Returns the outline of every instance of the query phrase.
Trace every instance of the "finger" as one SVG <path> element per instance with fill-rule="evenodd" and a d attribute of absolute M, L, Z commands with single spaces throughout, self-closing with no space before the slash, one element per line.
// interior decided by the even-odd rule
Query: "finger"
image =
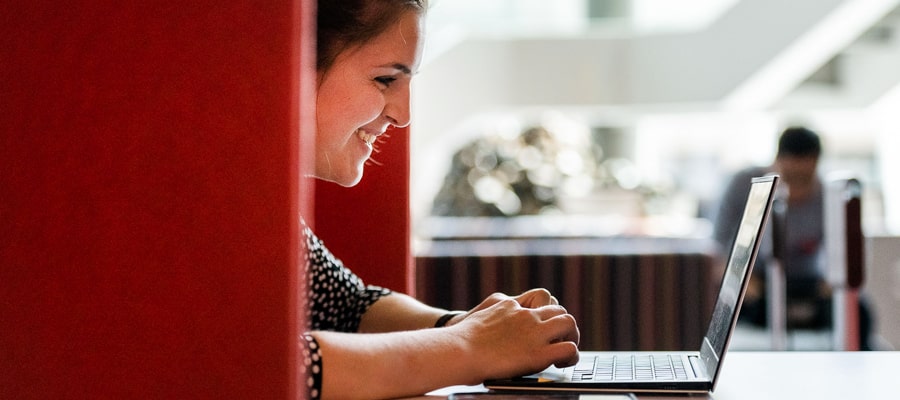
<path fill-rule="evenodd" d="M 566 310 L 563 306 L 557 305 L 548 305 L 533 309 L 534 313 L 543 321 L 550 319 L 554 317 L 567 314 Z"/>
<path fill-rule="evenodd" d="M 548 353 L 551 360 L 552 364 L 558 368 L 565 368 L 576 364 L 579 359 L 579 354 L 577 344 L 572 342 L 558 342 L 560 343 L 555 343 L 548 347 Z"/>
<path fill-rule="evenodd" d="M 524 307 L 529 308 L 535 308 L 553 304 L 551 301 L 552 296 L 548 290 L 539 288 L 528 291 L 514 298 Z"/>
<path fill-rule="evenodd" d="M 577 345 L 580 341 L 580 334 L 574 317 L 569 314 L 564 314 L 548 319 L 542 323 L 546 327 L 548 336 L 550 342 L 560 342 L 567 341 L 575 343 Z"/>

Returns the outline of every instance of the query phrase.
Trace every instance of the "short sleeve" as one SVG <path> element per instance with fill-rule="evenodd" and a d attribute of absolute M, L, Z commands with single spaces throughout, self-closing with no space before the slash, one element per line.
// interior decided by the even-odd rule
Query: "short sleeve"
<path fill-rule="evenodd" d="M 306 384 L 310 400 L 318 400 L 321 396 L 322 374 L 322 362 L 321 351 L 315 338 L 308 334 L 304 334 L 301 343 L 301 348 L 305 365 L 307 371 Z"/>
<path fill-rule="evenodd" d="M 326 248 L 320 239 L 316 237 L 308 227 L 304 227 L 304 234 L 306 241 L 307 292 L 309 301 L 309 321 L 311 330 L 325 330 L 345 332 L 357 332 L 361 318 L 370 306 L 382 297 L 391 294 L 390 290 L 376 286 L 364 284 L 362 280 L 349 269 Z"/>

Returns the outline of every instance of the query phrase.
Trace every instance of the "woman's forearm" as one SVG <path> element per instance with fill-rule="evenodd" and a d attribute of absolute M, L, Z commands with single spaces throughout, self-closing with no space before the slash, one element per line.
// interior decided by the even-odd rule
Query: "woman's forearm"
<path fill-rule="evenodd" d="M 436 321 L 448 311 L 446 310 L 429 306 L 405 294 L 395 292 L 387 296 L 381 298 L 373 304 L 369 308 L 362 316 L 359 329 L 359 333 L 374 333 L 413 330 L 433 327 Z"/>
<path fill-rule="evenodd" d="M 323 365 L 321 399 L 384 399 L 419 395 L 438 388 L 456 384 L 477 384 L 481 382 L 475 370 L 466 364 L 471 357 L 465 341 L 444 329 L 429 329 L 425 330 L 375 334 L 360 334 L 329 332 L 315 332 L 321 350 Z"/>

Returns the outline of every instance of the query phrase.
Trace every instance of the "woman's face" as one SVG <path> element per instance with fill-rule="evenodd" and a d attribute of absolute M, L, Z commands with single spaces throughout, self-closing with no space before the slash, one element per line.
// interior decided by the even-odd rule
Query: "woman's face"
<path fill-rule="evenodd" d="M 362 46 L 340 53 L 329 70 L 318 74 L 316 120 L 317 126 L 315 176 L 345 186 L 355 185 L 362 177 L 364 164 L 371 154 L 373 142 L 391 126 L 404 127 L 410 123 L 410 83 L 413 73 L 418 68 L 422 50 L 422 29 L 423 17 L 418 13 L 410 11 L 404 14 L 395 25 Z"/>

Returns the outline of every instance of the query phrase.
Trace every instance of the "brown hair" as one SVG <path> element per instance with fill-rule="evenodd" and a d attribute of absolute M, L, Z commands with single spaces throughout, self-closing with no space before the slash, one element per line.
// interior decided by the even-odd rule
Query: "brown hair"
<path fill-rule="evenodd" d="M 317 7 L 317 71 L 327 71 L 340 53 L 350 48 L 361 45 L 383 32 L 390 26 L 399 19 L 403 12 L 410 11 L 423 13 L 427 7 L 427 0 L 319 0 Z"/>

